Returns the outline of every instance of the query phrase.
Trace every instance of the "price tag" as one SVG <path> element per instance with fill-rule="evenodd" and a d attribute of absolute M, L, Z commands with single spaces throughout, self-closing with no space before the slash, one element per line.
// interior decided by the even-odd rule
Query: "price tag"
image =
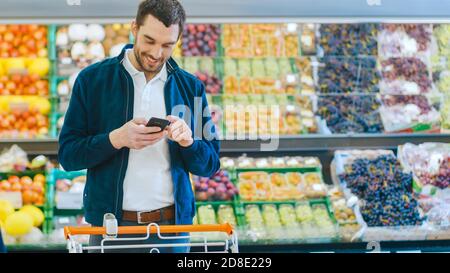
<path fill-rule="evenodd" d="M 60 217 L 62 218 L 58 218 L 58 222 L 61 224 L 69 224 L 70 222 L 70 218 L 66 217 Z"/>
<path fill-rule="evenodd" d="M 305 160 L 305 164 L 308 165 L 312 165 L 316 164 L 317 161 L 313 158 L 309 158 Z"/>
<path fill-rule="evenodd" d="M 83 205 L 83 194 L 81 193 L 61 192 L 57 192 L 57 202 L 56 207 L 59 209 L 82 209 Z"/>
<path fill-rule="evenodd" d="M 294 112 L 295 110 L 295 106 L 293 105 L 287 105 L 286 108 L 287 111 L 290 112 Z"/>
<path fill-rule="evenodd" d="M 312 187 L 314 191 L 321 191 L 323 188 L 324 187 L 320 184 L 313 184 Z"/>
<path fill-rule="evenodd" d="M 287 25 L 287 31 L 291 33 L 293 33 L 297 31 L 297 29 L 298 25 L 295 23 L 290 23 L 288 24 Z"/>
<path fill-rule="evenodd" d="M 277 89 L 281 89 L 282 88 L 282 84 L 280 80 L 276 80 L 275 84 L 275 88 Z"/>
<path fill-rule="evenodd" d="M 312 37 L 309 35 L 302 35 L 301 39 L 302 43 L 308 47 L 311 47 L 313 42 Z"/>
<path fill-rule="evenodd" d="M 291 74 L 288 74 L 286 77 L 287 84 L 288 83 L 295 83 L 296 79 L 295 75 Z"/>
<path fill-rule="evenodd" d="M 385 67 L 384 66 L 384 71 L 388 71 L 386 72 L 393 70 L 394 69 L 393 65 L 389 65 Z"/>
<path fill-rule="evenodd" d="M 65 83 L 61 83 L 61 84 L 58 88 L 58 94 L 62 96 L 66 96 L 69 95 L 70 91 L 70 88 L 67 82 L 63 82 Z"/>
<path fill-rule="evenodd" d="M 23 205 L 22 196 L 20 192 L 0 192 L 0 200 L 5 200 L 10 202 L 15 209 L 18 209 L 22 207 Z"/>
<path fill-rule="evenodd" d="M 312 127 L 314 125 L 314 121 L 312 119 L 308 118 L 304 118 L 302 121 L 303 125 L 305 125 L 307 127 Z"/>
<path fill-rule="evenodd" d="M 62 64 L 67 65 L 68 65 L 72 64 L 72 59 L 70 58 L 62 58 L 61 61 Z"/>

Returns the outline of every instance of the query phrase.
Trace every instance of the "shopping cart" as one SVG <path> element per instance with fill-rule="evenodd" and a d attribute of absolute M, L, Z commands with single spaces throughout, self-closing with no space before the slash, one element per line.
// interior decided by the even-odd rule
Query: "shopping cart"
<path fill-rule="evenodd" d="M 149 253 L 160 253 L 160 248 L 169 247 L 195 247 L 209 253 L 238 253 L 238 238 L 236 233 L 233 229 L 233 226 L 228 223 L 223 224 L 193 225 L 159 225 L 155 223 L 151 223 L 145 226 L 118 226 L 115 217 L 105 222 L 104 227 L 76 227 L 68 226 L 64 227 L 64 234 L 67 241 L 67 248 L 70 253 L 81 253 L 84 251 L 99 251 L 103 253 L 108 249 L 150 249 Z M 151 234 L 156 234 L 160 240 L 189 239 L 189 242 L 183 243 L 134 244 L 126 244 L 127 241 L 134 241 L 147 240 Z M 100 246 L 85 246 L 77 240 L 77 235 L 102 235 L 103 237 Z M 212 240 L 208 234 L 214 232 L 218 232 L 226 235 L 223 240 Z M 145 237 L 121 238 L 117 238 L 117 235 L 125 235 L 123 234 L 146 235 Z M 166 236 L 162 234 L 184 233 L 189 233 L 187 236 Z M 106 242 L 124 242 L 119 245 L 105 245 Z M 191 233 L 203 234 L 201 235 L 192 235 Z M 214 251 L 209 250 L 214 247 Z M 197 239 L 195 242 L 191 241 Z"/>

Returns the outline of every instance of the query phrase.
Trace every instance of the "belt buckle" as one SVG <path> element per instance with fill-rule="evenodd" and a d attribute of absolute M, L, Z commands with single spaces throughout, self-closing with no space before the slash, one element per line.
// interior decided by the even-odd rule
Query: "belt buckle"
<path fill-rule="evenodd" d="M 151 210 L 143 211 L 138 211 L 137 214 L 137 220 L 138 224 L 147 224 L 151 222 L 149 221 L 142 221 L 142 217 L 141 214 L 144 213 L 149 213 L 159 211 L 159 218 L 161 218 L 157 221 L 154 222 L 160 222 L 162 219 L 162 215 L 161 210 L 157 209 L 159 210 L 155 210 L 149 211 Z"/>

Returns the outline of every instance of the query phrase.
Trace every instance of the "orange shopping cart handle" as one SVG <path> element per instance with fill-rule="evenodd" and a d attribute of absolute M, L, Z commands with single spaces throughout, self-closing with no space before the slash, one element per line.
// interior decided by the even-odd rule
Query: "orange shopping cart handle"
<path fill-rule="evenodd" d="M 233 233 L 233 227 L 228 223 L 223 224 L 199 225 L 165 225 L 159 226 L 160 234 L 169 233 L 196 232 L 224 232 L 230 235 Z M 68 239 L 70 235 L 106 235 L 106 227 L 79 227 L 65 226 L 64 229 L 64 234 L 66 239 Z M 117 234 L 147 234 L 147 230 L 148 226 L 119 226 Z M 150 226 L 150 233 L 157 233 L 157 226 Z"/>

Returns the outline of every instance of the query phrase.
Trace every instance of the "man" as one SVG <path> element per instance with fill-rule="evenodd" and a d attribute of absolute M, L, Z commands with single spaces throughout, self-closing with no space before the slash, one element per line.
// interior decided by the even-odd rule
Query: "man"
<path fill-rule="evenodd" d="M 2 233 L 0 228 L 0 253 L 6 253 L 6 247 L 5 247 L 2 237 Z"/>
<path fill-rule="evenodd" d="M 131 29 L 135 39 L 134 45 L 127 45 L 118 57 L 108 59 L 90 66 L 81 71 L 74 85 L 71 99 L 60 136 L 59 160 L 65 170 L 88 169 L 86 186 L 83 197 L 86 221 L 95 226 L 102 226 L 104 214 L 111 213 L 118 219 L 119 225 L 178 224 L 191 224 L 195 211 L 194 197 L 189 178 L 189 172 L 201 176 L 210 176 L 219 170 L 219 144 L 207 110 L 207 104 L 204 85 L 193 76 L 182 70 L 170 56 L 182 32 L 185 21 L 185 11 L 177 0 L 146 0 L 139 5 L 136 18 L 132 23 Z M 163 131 L 158 127 L 145 127 L 150 117 L 165 118 L 172 123 Z M 148 240 L 133 243 L 166 243 L 171 241 L 161 241 L 153 236 Z M 102 236 L 91 236 L 89 244 L 99 246 Z M 160 251 L 176 252 L 188 250 L 177 248 L 159 248 Z M 180 104 L 187 108 L 181 120 L 178 112 Z"/>

